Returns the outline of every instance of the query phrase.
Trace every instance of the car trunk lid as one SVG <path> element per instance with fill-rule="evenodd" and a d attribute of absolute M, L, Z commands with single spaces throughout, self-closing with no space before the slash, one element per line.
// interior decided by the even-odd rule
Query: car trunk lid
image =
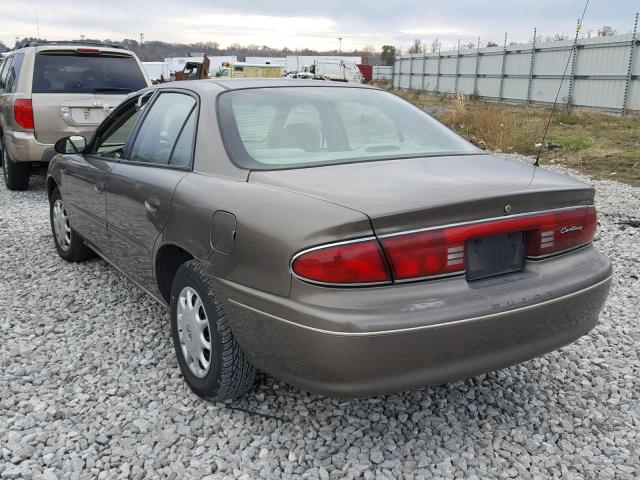
<path fill-rule="evenodd" d="M 369 216 L 376 235 L 382 235 L 429 227 L 496 217 L 505 215 L 539 211 L 593 203 L 593 189 L 586 184 L 530 165 L 488 155 L 466 155 L 462 156 L 431 157 L 367 162 L 273 171 L 251 171 L 249 182 L 265 184 L 314 197 L 359 211 Z"/>

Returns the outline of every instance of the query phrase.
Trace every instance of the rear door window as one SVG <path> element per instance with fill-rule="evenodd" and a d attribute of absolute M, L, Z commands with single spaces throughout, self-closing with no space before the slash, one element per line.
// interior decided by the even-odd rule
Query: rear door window
<path fill-rule="evenodd" d="M 13 56 L 6 58 L 2 65 L 2 69 L 0 72 L 0 93 L 6 93 L 6 83 L 9 71 L 13 62 Z"/>
<path fill-rule="evenodd" d="M 172 165 L 171 160 L 178 138 L 183 130 L 188 130 L 193 127 L 185 125 L 196 105 L 196 100 L 188 94 L 172 92 L 162 92 L 151 106 L 149 111 L 144 119 L 133 143 L 130 155 L 128 157 L 130 161 L 135 162 L 149 163 L 159 165 Z M 183 155 L 184 146 L 180 146 L 180 150 L 178 154 Z"/>
<path fill-rule="evenodd" d="M 101 54 L 97 55 L 77 54 L 69 52 L 57 53 L 40 53 L 36 55 L 33 78 L 32 93 L 75 93 L 98 94 L 125 94 L 147 87 L 146 81 L 139 65 L 135 58 L 129 55 L 113 55 Z"/>
<path fill-rule="evenodd" d="M 8 67 L 8 71 L 6 79 L 6 93 L 12 93 L 16 91 L 18 79 L 20 74 L 21 67 L 23 62 L 24 54 L 18 52 L 13 58 L 13 63 Z"/>

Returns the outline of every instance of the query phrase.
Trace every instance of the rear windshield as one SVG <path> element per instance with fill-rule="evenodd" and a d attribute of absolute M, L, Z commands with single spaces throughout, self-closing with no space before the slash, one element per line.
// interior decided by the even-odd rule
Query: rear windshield
<path fill-rule="evenodd" d="M 147 86 L 146 82 L 137 61 L 131 56 L 88 55 L 66 54 L 51 54 L 41 53 L 36 55 L 32 89 L 32 93 L 57 93 L 124 94 L 139 90 Z"/>
<path fill-rule="evenodd" d="M 225 144 L 233 162 L 242 167 L 261 170 L 410 157 L 482 153 L 479 149 L 457 135 L 418 108 L 390 93 L 372 89 L 335 87 L 286 87 L 238 90 L 226 92 L 220 95 L 219 120 Z"/>

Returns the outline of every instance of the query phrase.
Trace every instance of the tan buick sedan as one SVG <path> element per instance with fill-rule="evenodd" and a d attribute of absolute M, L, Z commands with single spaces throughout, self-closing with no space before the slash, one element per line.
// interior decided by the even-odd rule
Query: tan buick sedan
<path fill-rule="evenodd" d="M 100 126 L 91 140 L 75 137 L 61 139 L 47 179 L 53 236 L 59 255 L 76 262 L 96 251 L 169 309 L 174 347 L 185 381 L 202 398 L 224 399 L 242 395 L 252 384 L 257 368 L 302 388 L 342 395 L 360 395 L 411 389 L 467 377 L 520 362 L 570 343 L 593 328 L 610 286 L 611 262 L 591 246 L 597 226 L 593 187 L 537 167 L 495 157 L 471 145 L 419 109 L 390 93 L 359 85 L 290 80 L 205 80 L 160 85 L 129 96 Z"/>

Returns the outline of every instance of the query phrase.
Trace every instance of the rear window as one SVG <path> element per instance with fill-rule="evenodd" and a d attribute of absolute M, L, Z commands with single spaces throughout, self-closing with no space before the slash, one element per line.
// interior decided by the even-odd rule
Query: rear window
<path fill-rule="evenodd" d="M 226 92 L 220 95 L 219 121 L 225 145 L 234 163 L 245 168 L 263 170 L 343 163 L 358 161 L 479 153 L 483 152 L 416 107 L 390 93 L 371 89 L 335 87 L 279 87 L 275 88 L 247 89 Z"/>
<path fill-rule="evenodd" d="M 133 56 L 54 54 L 41 53 L 36 56 L 34 69 L 32 93 L 54 93 L 125 94 L 147 87 L 146 82 L 138 63 Z"/>

